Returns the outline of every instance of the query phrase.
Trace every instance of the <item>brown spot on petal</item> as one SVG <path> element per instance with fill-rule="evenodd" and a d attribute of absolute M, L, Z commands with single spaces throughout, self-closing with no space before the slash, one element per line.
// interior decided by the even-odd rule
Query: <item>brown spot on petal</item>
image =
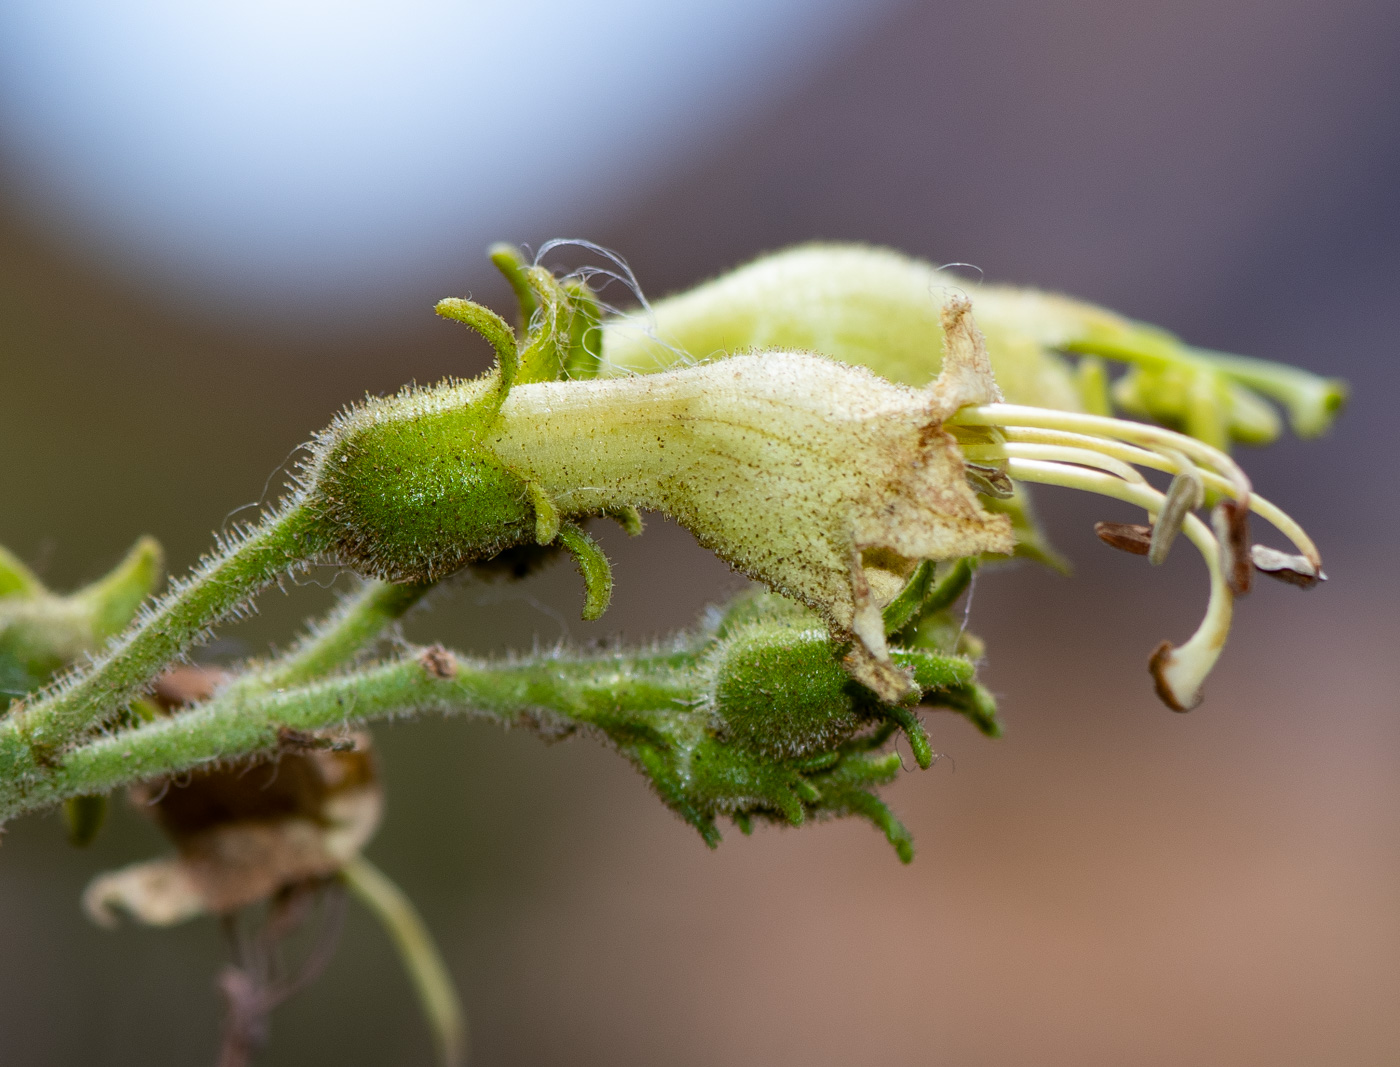
<path fill-rule="evenodd" d="M 1152 526 L 1101 521 L 1095 523 L 1094 530 L 1099 539 L 1111 547 L 1136 555 L 1144 556 L 1148 554 L 1151 542 Z"/>
<path fill-rule="evenodd" d="M 454 655 L 440 645 L 434 645 L 424 650 L 418 657 L 418 662 L 429 675 L 437 679 L 448 680 L 456 677 L 458 673 Z"/>

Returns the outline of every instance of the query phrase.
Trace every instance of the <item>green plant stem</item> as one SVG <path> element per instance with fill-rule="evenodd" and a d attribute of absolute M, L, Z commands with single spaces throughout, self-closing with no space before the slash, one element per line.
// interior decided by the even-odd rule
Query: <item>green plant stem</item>
<path fill-rule="evenodd" d="M 374 913 L 391 937 L 408 972 L 435 1038 L 441 1063 L 446 1067 L 454 1067 L 464 1061 L 467 1045 L 467 1027 L 452 978 L 425 925 L 407 896 L 385 875 L 362 856 L 355 856 L 341 869 L 341 877 L 354 895 Z"/>
<path fill-rule="evenodd" d="M 519 719 L 522 709 L 540 708 L 574 723 L 612 727 L 621 719 L 635 719 L 643 732 L 648 716 L 688 706 L 695 692 L 692 655 L 663 652 L 652 657 L 609 657 L 581 662 L 547 658 L 507 663 L 472 662 L 457 657 L 455 676 L 445 677 L 418 659 L 408 659 L 282 691 L 241 691 L 236 687 L 187 713 L 93 740 L 38 767 L 25 779 L 7 775 L 0 779 L 0 822 L 78 795 L 101 793 L 145 779 L 177 773 L 209 763 L 273 750 L 279 743 L 279 729 L 320 730 L 355 722 L 426 713 L 475 714 L 510 722 Z"/>
<path fill-rule="evenodd" d="M 108 722 L 154 679 L 166 666 L 203 637 L 210 626 L 238 611 L 249 597 L 313 557 L 321 547 L 312 518 L 301 508 L 291 508 L 269 519 L 221 555 L 211 558 L 141 618 L 95 663 L 0 724 L 0 775 L 10 787 L 54 761 L 63 747 Z"/>
<path fill-rule="evenodd" d="M 326 675 L 351 661 L 390 625 L 415 606 L 432 587 L 432 583 L 393 584 L 371 579 L 342 601 L 325 620 L 311 627 L 310 633 L 286 654 L 249 679 L 266 688 L 285 688 L 304 684 Z"/>

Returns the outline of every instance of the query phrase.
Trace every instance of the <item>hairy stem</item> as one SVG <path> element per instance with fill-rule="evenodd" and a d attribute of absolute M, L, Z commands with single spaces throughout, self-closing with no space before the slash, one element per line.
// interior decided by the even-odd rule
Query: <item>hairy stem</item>
<path fill-rule="evenodd" d="M 177 773 L 209 763 L 273 750 L 279 742 L 279 729 L 320 730 L 357 722 L 424 713 L 477 714 L 512 722 L 525 709 L 538 707 L 575 723 L 603 725 L 628 715 L 644 717 L 658 709 L 685 707 L 695 694 L 695 679 L 685 668 L 693 657 L 672 653 L 647 658 L 613 657 L 578 662 L 551 658 L 496 664 L 454 658 L 452 670 L 444 670 L 441 660 L 402 660 L 293 689 L 245 691 L 237 687 L 186 713 L 92 741 L 37 768 L 26 780 L 7 775 L 0 782 L 0 822 L 73 796 L 103 792 L 149 778 Z"/>
<path fill-rule="evenodd" d="M 140 618 L 103 656 L 35 702 L 21 708 L 0 725 L 0 776 L 11 782 L 53 761 L 60 750 L 87 732 L 106 724 L 170 663 L 203 638 L 209 627 L 239 610 L 249 597 L 311 558 L 320 547 L 311 518 L 299 507 L 277 514 L 220 555 L 210 559 Z"/>
<path fill-rule="evenodd" d="M 350 662 L 389 626 L 417 604 L 432 587 L 432 583 L 393 584 L 371 579 L 343 600 L 325 620 L 311 627 L 310 632 L 285 656 L 278 659 L 256 676 L 258 684 L 268 688 L 291 687 L 315 680 Z"/>

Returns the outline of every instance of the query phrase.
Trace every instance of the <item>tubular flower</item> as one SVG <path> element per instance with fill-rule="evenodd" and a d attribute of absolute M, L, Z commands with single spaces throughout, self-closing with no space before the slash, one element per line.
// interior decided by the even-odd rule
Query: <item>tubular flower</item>
<path fill-rule="evenodd" d="M 967 482 L 962 456 L 942 424 L 961 408 L 1000 398 L 965 301 L 948 309 L 949 353 L 941 377 L 922 391 L 894 385 L 861 368 L 801 353 L 773 353 L 728 359 L 658 375 L 518 387 L 501 407 L 501 427 L 489 444 L 506 467 L 543 490 L 563 513 L 591 513 L 622 505 L 661 510 L 674 516 L 734 567 L 818 611 L 838 639 L 855 641 L 846 663 L 852 674 L 886 700 L 899 701 L 913 685 L 890 661 L 881 613 L 921 561 L 1013 551 L 1010 520 L 987 512 Z"/>
<path fill-rule="evenodd" d="M 983 504 L 1014 493 L 1017 483 L 1047 481 L 1141 503 L 1155 519 L 1147 554 L 1159 563 L 1179 530 L 1205 553 L 1213 576 L 1210 606 L 1199 633 L 1179 649 L 1164 645 L 1152 659 L 1158 693 L 1174 709 L 1191 707 L 1228 631 L 1232 597 L 1247 590 L 1254 561 L 1246 525 L 1250 509 L 1275 522 L 1294 540 L 1305 569 L 1321 573 L 1315 547 L 1288 517 L 1252 494 L 1248 480 L 1228 455 L 1200 441 L 1156 426 L 1046 408 L 1004 404 L 968 300 L 956 296 L 943 304 L 941 374 L 923 389 L 892 383 L 865 370 L 813 354 L 769 351 L 628 377 L 560 381 L 571 361 L 566 347 L 541 360 L 547 321 L 519 347 L 503 321 L 464 301 L 443 302 L 439 310 L 483 332 L 498 349 L 500 367 L 487 377 L 371 401 L 344 414 L 319 440 L 301 499 L 333 561 L 393 581 L 428 581 L 517 546 L 558 544 L 575 554 L 589 589 L 585 617 L 601 615 L 611 588 L 607 560 L 575 520 L 651 509 L 669 513 L 736 569 L 818 612 L 835 641 L 849 643 L 846 670 L 888 703 L 910 698 L 913 684 L 891 659 L 882 614 L 923 562 L 1014 552 L 1017 528 Z M 1136 472 L 1134 464 L 1172 472 L 1175 486 L 1163 496 Z M 1193 514 L 1208 496 L 1223 498 L 1216 508 L 1219 537 Z"/>

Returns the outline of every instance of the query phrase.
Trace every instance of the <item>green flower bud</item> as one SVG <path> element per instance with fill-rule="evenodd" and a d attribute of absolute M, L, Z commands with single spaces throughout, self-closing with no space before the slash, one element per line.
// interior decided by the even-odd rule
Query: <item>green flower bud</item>
<path fill-rule="evenodd" d="M 163 557 L 159 545 L 151 538 L 141 538 L 108 575 L 66 597 L 51 593 L 9 553 L 0 548 L 0 706 L 47 683 L 54 675 L 83 656 L 97 651 L 103 642 L 126 626 L 160 581 Z"/>
<path fill-rule="evenodd" d="M 719 643 L 709 662 L 713 680 L 707 699 L 728 739 L 773 760 L 802 758 L 835 748 L 860 732 L 891 717 L 906 727 L 914 720 L 879 701 L 873 692 L 851 678 L 841 666 L 841 652 L 821 629 L 800 629 L 787 624 L 756 622 L 744 627 Z M 962 687 L 973 681 L 973 665 L 959 658 L 897 648 L 891 653 L 896 664 L 911 671 L 920 695 Z"/>
<path fill-rule="evenodd" d="M 844 671 L 826 633 L 820 629 L 797 631 L 760 624 L 747 626 L 720 644 L 713 658 L 714 684 L 708 699 L 732 741 L 769 758 L 786 759 L 809 755 L 836 746 L 871 724 L 877 700 Z"/>

